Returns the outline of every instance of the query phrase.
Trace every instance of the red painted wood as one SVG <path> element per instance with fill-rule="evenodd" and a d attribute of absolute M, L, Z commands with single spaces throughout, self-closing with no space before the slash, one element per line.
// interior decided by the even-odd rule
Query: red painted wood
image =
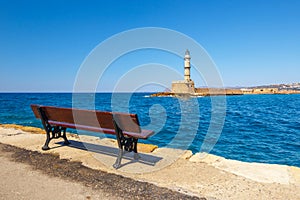
<path fill-rule="evenodd" d="M 136 114 L 121 113 L 117 113 L 97 111 L 77 109 L 46 106 L 30 105 L 36 118 L 41 118 L 37 107 L 41 107 L 46 114 L 49 124 L 68 128 L 85 130 L 89 131 L 106 133 L 107 134 L 115 134 L 113 119 L 115 120 L 119 127 L 123 130 L 123 134 L 130 137 L 146 139 L 155 133 L 150 130 L 141 130 L 139 124 L 138 118 Z"/>

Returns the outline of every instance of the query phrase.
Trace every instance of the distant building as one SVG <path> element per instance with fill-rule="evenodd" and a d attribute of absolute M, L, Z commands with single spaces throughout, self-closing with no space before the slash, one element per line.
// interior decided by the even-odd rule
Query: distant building
<path fill-rule="evenodd" d="M 252 94 L 254 90 L 255 89 L 249 88 L 242 88 L 241 90 L 243 94 Z"/>
<path fill-rule="evenodd" d="M 172 83 L 172 92 L 178 94 L 194 94 L 195 92 L 194 80 L 193 82 L 190 76 L 190 70 L 191 66 L 190 65 L 190 61 L 191 57 L 190 56 L 190 52 L 187 50 L 186 49 L 184 60 L 184 80 L 174 81 Z"/>
<path fill-rule="evenodd" d="M 278 88 L 254 88 L 253 91 L 253 93 L 258 94 L 273 94 L 278 93 Z"/>

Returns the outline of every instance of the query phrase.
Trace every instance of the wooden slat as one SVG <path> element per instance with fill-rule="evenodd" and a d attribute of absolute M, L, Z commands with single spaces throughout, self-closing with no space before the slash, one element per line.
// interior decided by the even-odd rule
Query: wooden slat
<path fill-rule="evenodd" d="M 72 123 L 74 124 L 73 113 L 71 108 L 62 108 L 46 106 L 42 106 L 41 108 L 45 113 L 49 121 L 50 120 L 57 121 L 61 122 Z"/>
<path fill-rule="evenodd" d="M 39 105 L 36 105 L 32 104 L 31 107 L 32 110 L 35 116 L 35 117 L 39 119 L 40 117 L 38 109 Z"/>
<path fill-rule="evenodd" d="M 130 132 L 140 133 L 141 131 L 139 124 L 138 119 L 136 114 L 128 114 L 116 113 L 112 116 L 114 116 L 114 119 L 118 125 L 121 129 L 121 130 L 125 131 Z"/>

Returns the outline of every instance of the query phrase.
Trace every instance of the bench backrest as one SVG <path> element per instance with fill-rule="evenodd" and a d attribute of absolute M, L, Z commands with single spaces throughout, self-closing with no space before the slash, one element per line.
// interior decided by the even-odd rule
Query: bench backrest
<path fill-rule="evenodd" d="M 65 108 L 46 106 L 34 105 L 30 105 L 34 113 L 36 118 L 41 118 L 39 108 L 45 113 L 47 120 L 68 123 L 72 124 L 88 126 L 95 127 L 110 129 L 114 129 L 113 119 L 123 131 L 131 132 L 140 133 L 141 131 L 138 118 L 136 114 L 106 112 L 89 110 Z"/>

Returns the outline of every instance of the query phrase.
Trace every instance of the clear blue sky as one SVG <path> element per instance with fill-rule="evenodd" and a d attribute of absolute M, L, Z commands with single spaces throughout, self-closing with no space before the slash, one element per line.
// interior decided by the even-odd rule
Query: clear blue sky
<path fill-rule="evenodd" d="M 296 0 L 263 0 L 194 0 L 188 1 L 168 0 L 81 1 L 74 1 L 42 0 L 31 1 L 0 0 L 0 91 L 72 91 L 75 78 L 80 65 L 93 48 L 110 36 L 129 29 L 144 27 L 161 27 L 175 30 L 183 33 L 194 39 L 206 49 L 216 64 L 226 86 L 247 86 L 278 83 L 287 83 L 300 82 L 300 1 Z M 178 67 L 183 65 L 182 60 L 175 60 L 170 63 L 177 63 Z M 196 86 L 201 86 L 201 81 L 196 80 Z M 130 63 L 130 58 L 125 61 Z"/>

